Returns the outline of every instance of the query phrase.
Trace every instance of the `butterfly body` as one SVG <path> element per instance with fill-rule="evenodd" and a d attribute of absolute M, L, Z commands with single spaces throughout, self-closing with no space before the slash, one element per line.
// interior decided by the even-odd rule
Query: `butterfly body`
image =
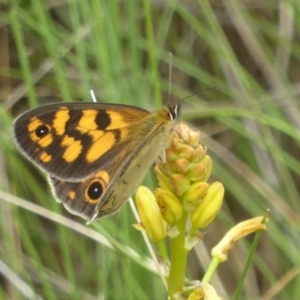
<path fill-rule="evenodd" d="M 57 103 L 40 107 L 27 112 L 15 120 L 13 128 L 13 133 L 16 144 L 24 155 L 48 174 L 49 181 L 55 198 L 60 202 L 72 213 L 91 221 L 98 217 L 109 215 L 117 211 L 142 181 L 149 168 L 168 143 L 172 134 L 172 127 L 177 117 L 179 105 L 169 105 L 158 111 L 152 113 L 136 107 L 116 104 L 90 103 Z"/>

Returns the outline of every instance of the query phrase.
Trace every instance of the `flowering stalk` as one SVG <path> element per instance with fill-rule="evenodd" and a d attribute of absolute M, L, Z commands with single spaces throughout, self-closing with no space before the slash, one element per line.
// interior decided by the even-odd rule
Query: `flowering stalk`
<path fill-rule="evenodd" d="M 192 221 L 194 234 L 193 241 L 193 245 L 201 239 L 197 229 L 206 227 L 214 218 L 222 203 L 224 191 L 223 187 L 220 183 L 211 185 L 206 182 L 211 174 L 212 166 L 212 162 L 210 158 L 206 153 L 206 148 L 199 144 L 200 137 L 200 133 L 189 129 L 185 124 L 181 124 L 176 127 L 176 132 L 170 146 L 166 151 L 166 162 L 160 162 L 155 169 L 161 189 L 167 192 L 160 192 L 161 198 L 160 203 L 169 200 L 169 206 L 174 208 L 168 210 L 173 211 L 172 216 L 177 212 L 176 217 L 165 219 L 167 223 L 177 227 L 178 234 L 170 239 L 170 270 L 168 280 L 168 291 L 170 299 L 174 299 L 177 294 L 183 292 L 184 288 L 187 258 L 188 254 L 192 247 L 188 247 L 186 240 L 187 238 L 186 233 L 188 220 Z"/>
<path fill-rule="evenodd" d="M 208 183 L 212 168 L 212 161 L 206 152 L 207 149 L 199 144 L 200 133 L 189 129 L 187 125 L 181 124 L 176 127 L 170 146 L 166 151 L 166 161 L 158 163 L 155 170 L 160 187 L 155 190 L 155 194 L 147 188 L 141 186 L 136 193 L 136 202 L 142 223 L 134 226 L 139 229 L 145 230 L 153 241 L 157 243 L 159 253 L 165 266 L 167 278 L 169 299 L 173 300 L 184 297 L 190 300 L 205 298 L 210 300 L 219 298 L 213 288 L 208 283 L 220 263 L 227 259 L 227 253 L 238 239 L 254 231 L 264 229 L 260 219 L 254 219 L 239 224 L 227 233 L 226 237 L 212 250 L 213 259 L 209 268 L 200 285 L 195 286 L 191 289 L 185 289 L 185 277 L 188 252 L 203 238 L 203 234 L 199 230 L 208 226 L 215 218 L 222 204 L 224 195 L 224 186 L 219 182 Z M 169 246 L 170 260 L 168 259 L 165 244 L 165 240 L 168 235 L 170 239 Z M 188 223 L 190 228 L 187 233 Z"/>

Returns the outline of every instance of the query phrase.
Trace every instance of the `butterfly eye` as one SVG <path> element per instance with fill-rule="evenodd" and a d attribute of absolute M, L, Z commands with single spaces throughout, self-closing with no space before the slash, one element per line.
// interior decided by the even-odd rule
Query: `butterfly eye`
<path fill-rule="evenodd" d="M 38 138 L 42 138 L 48 134 L 49 132 L 50 131 L 48 126 L 44 125 L 41 125 L 37 127 L 35 131 L 35 133 Z"/>
<path fill-rule="evenodd" d="M 99 199 L 103 192 L 103 187 L 99 181 L 95 181 L 88 187 L 87 192 L 87 194 L 90 200 L 95 200 Z"/>

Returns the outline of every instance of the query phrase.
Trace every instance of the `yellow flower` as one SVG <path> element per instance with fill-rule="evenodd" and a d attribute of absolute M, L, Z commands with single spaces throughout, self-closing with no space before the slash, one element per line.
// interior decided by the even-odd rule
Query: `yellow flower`
<path fill-rule="evenodd" d="M 224 189 L 223 185 L 219 182 L 215 182 L 208 187 L 207 193 L 205 197 L 195 210 L 191 212 L 190 218 L 193 228 L 201 229 L 205 227 L 211 223 L 215 217 L 221 206 L 223 201 Z"/>
<path fill-rule="evenodd" d="M 208 187 L 209 189 L 209 184 L 205 182 L 197 182 L 192 184 L 182 197 L 182 200 L 184 208 L 188 211 L 196 208 L 203 200 L 207 193 Z"/>
<path fill-rule="evenodd" d="M 251 233 L 255 232 L 259 230 L 266 230 L 266 226 L 262 223 L 265 218 L 265 217 L 260 216 L 262 217 L 258 217 L 247 220 L 239 223 L 232 228 L 227 233 L 222 239 L 212 250 L 212 256 L 222 262 L 226 261 L 227 259 L 228 254 L 229 250 L 231 250 L 236 242 L 238 240 L 242 238 Z"/>
<path fill-rule="evenodd" d="M 135 202 L 136 200 L 137 207 L 141 221 L 142 226 L 153 241 L 157 242 L 161 240 L 166 237 L 167 233 L 167 224 L 162 217 L 159 207 L 157 203 L 154 195 L 150 189 L 144 186 L 140 186 L 137 191 L 135 197 Z M 141 229 L 137 226 L 134 226 L 138 229 Z"/>
<path fill-rule="evenodd" d="M 194 291 L 189 295 L 188 300 L 220 300 L 223 299 L 219 297 L 216 292 L 214 288 L 208 283 L 201 283 L 200 287 L 194 289 Z"/>
<path fill-rule="evenodd" d="M 172 225 L 176 223 L 182 217 L 183 209 L 181 204 L 174 194 L 170 192 L 164 190 L 160 188 L 157 188 L 155 192 L 157 202 L 160 208 L 162 216 L 167 223 Z"/>

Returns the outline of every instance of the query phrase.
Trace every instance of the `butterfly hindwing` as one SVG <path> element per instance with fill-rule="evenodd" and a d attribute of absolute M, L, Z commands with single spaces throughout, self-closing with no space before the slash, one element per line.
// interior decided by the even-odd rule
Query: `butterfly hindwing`
<path fill-rule="evenodd" d="M 105 194 L 107 187 L 109 183 L 109 174 L 105 171 L 99 171 L 96 175 L 86 179 L 86 180 L 79 182 L 63 181 L 52 176 L 47 176 L 53 193 L 57 201 L 63 204 L 67 210 L 74 214 L 79 215 L 84 218 L 90 220 L 95 213 L 96 208 L 100 198 Z"/>

